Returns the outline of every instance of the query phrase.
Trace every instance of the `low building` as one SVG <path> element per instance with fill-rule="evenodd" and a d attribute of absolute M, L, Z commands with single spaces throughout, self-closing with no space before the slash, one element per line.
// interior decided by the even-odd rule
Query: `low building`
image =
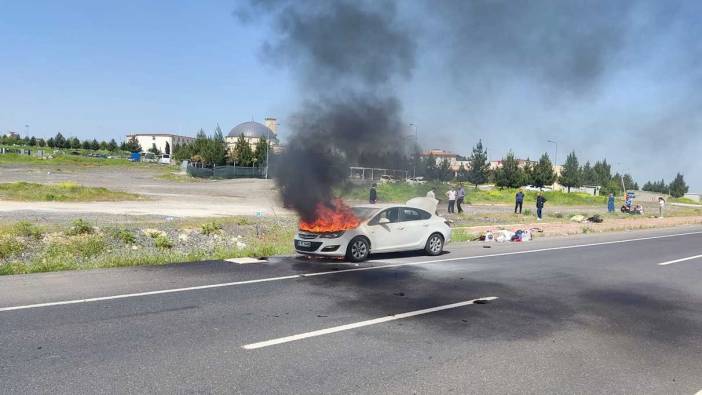
<path fill-rule="evenodd" d="M 126 136 L 128 140 L 135 138 L 141 147 L 143 152 L 155 149 L 159 152 L 166 155 L 171 155 L 175 147 L 192 142 L 195 139 L 191 137 L 178 135 L 170 133 L 133 133 Z"/>
<path fill-rule="evenodd" d="M 13 131 L 9 131 L 4 134 L 4 137 L 9 138 L 19 139 L 20 137 L 19 133 Z"/>

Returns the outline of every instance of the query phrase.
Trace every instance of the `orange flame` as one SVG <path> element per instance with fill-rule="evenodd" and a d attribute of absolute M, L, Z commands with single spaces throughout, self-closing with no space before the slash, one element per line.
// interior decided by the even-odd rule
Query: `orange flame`
<path fill-rule="evenodd" d="M 315 233 L 336 232 L 355 228 L 359 226 L 360 221 L 355 215 L 349 206 L 347 206 L 341 199 L 337 199 L 329 204 L 325 204 L 320 202 L 317 206 L 315 214 L 315 220 L 311 222 L 300 220 L 299 226 L 300 230 Z"/>

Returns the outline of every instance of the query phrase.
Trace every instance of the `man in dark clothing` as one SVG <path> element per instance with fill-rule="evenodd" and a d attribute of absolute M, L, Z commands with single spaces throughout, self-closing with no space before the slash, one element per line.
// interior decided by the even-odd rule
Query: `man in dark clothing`
<path fill-rule="evenodd" d="M 369 196 L 369 203 L 371 204 L 375 204 L 377 200 L 377 196 L 376 185 L 377 184 L 373 183 L 370 189 Z"/>
<path fill-rule="evenodd" d="M 542 220 L 542 212 L 545 202 L 547 201 L 542 192 L 539 192 L 536 202 L 537 212 L 537 220 L 540 221 Z"/>
<path fill-rule="evenodd" d="M 457 189 L 457 195 L 456 206 L 459 214 L 463 212 L 462 205 L 464 201 L 465 195 L 465 191 L 462 183 L 461 185 L 460 183 L 458 191 Z"/>
<path fill-rule="evenodd" d="M 514 211 L 516 215 L 517 211 L 520 215 L 522 213 L 522 209 L 524 197 L 524 194 L 520 188 L 515 197 L 515 209 Z"/>

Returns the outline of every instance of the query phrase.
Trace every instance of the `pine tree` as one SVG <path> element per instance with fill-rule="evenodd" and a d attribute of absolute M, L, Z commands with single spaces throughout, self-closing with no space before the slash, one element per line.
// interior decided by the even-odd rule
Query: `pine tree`
<path fill-rule="evenodd" d="M 111 151 L 115 151 L 118 147 L 118 146 L 115 140 L 113 139 L 112 138 L 108 144 L 107 142 L 107 150 Z"/>
<path fill-rule="evenodd" d="M 582 171 L 579 165 L 578 160 L 574 151 L 569 154 L 563 167 L 561 174 L 559 178 L 559 183 L 567 188 L 569 193 L 572 187 L 578 188 L 582 186 L 582 177 L 583 179 Z"/>
<path fill-rule="evenodd" d="M 44 147 L 46 146 L 46 142 L 43 138 L 39 138 L 38 140 L 37 138 L 37 145 L 40 147 Z"/>
<path fill-rule="evenodd" d="M 462 163 L 458 169 L 457 176 L 457 180 L 462 182 L 466 182 L 469 181 L 469 172 Z"/>
<path fill-rule="evenodd" d="M 258 167 L 266 167 L 266 157 L 268 153 L 269 146 L 265 138 L 263 136 L 257 143 L 255 149 L 255 165 Z"/>
<path fill-rule="evenodd" d="M 605 158 L 602 162 L 597 161 L 593 167 L 593 170 L 596 176 L 595 180 L 595 184 L 599 185 L 604 187 L 608 185 L 612 178 L 611 170 L 611 166 L 607 162 Z"/>
<path fill-rule="evenodd" d="M 90 141 L 88 140 L 84 140 L 82 143 L 82 148 L 86 150 L 89 150 L 90 148 Z"/>
<path fill-rule="evenodd" d="M 675 178 L 668 187 L 670 195 L 675 198 L 679 198 L 684 196 L 689 190 L 688 186 L 685 182 L 682 174 L 678 173 Z"/>
<path fill-rule="evenodd" d="M 51 148 L 55 148 L 56 146 L 55 141 L 53 137 L 52 137 L 47 140 L 47 146 Z"/>
<path fill-rule="evenodd" d="M 37 139 L 33 136 L 32 136 L 29 141 L 29 146 L 36 146 L 37 144 Z"/>
<path fill-rule="evenodd" d="M 553 166 L 549 158 L 547 153 L 544 153 L 539 160 L 537 164 L 533 168 L 531 184 L 535 186 L 541 188 L 547 185 L 552 185 L 556 179 L 556 175 L 553 169 Z"/>
<path fill-rule="evenodd" d="M 587 161 L 582 170 L 582 179 L 583 185 L 592 186 L 597 185 L 597 175 L 591 165 L 589 161 Z"/>
<path fill-rule="evenodd" d="M 91 142 L 90 148 L 93 150 L 98 150 L 100 149 L 100 145 L 98 141 L 95 139 L 94 138 Z"/>
<path fill-rule="evenodd" d="M 513 153 L 510 151 L 502 160 L 502 166 L 495 172 L 495 183 L 498 188 L 518 188 L 525 185 L 526 178 L 524 172 L 519 168 L 518 163 Z"/>
<path fill-rule="evenodd" d="M 454 175 L 451 169 L 451 167 L 450 163 L 448 159 L 443 159 L 440 163 L 438 169 L 438 176 L 437 178 L 441 181 L 448 181 L 452 180 Z"/>
<path fill-rule="evenodd" d="M 104 141 L 101 141 L 99 144 L 99 149 L 103 150 L 107 150 L 108 148 L 108 143 Z"/>
<path fill-rule="evenodd" d="M 250 145 L 242 133 L 238 138 L 233 151 L 233 158 L 238 166 L 251 166 L 253 160 L 254 154 L 252 149 Z"/>
<path fill-rule="evenodd" d="M 68 148 L 66 142 L 65 138 L 60 132 L 55 136 L 54 141 L 54 146 L 57 148 Z"/>
<path fill-rule="evenodd" d="M 472 182 L 477 190 L 479 184 L 482 184 L 488 182 L 489 166 L 487 150 L 484 148 L 481 140 L 480 140 L 473 149 L 469 159 L 470 163 L 467 176 L 467 181 Z"/>

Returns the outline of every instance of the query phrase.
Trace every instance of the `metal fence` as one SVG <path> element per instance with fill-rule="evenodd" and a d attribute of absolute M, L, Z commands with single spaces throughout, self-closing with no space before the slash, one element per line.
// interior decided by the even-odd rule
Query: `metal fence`
<path fill-rule="evenodd" d="M 350 171 L 349 178 L 353 180 L 357 180 L 370 181 L 380 180 L 382 176 L 386 175 L 398 180 L 404 180 L 408 177 L 409 173 L 407 170 L 391 169 L 376 168 L 356 167 L 350 167 L 349 169 Z"/>
<path fill-rule="evenodd" d="M 265 178 L 266 172 L 265 167 L 253 167 L 231 166 L 216 166 L 212 168 L 196 167 L 188 165 L 186 171 L 190 176 L 200 178 L 221 178 L 225 179 L 242 178 Z"/>

